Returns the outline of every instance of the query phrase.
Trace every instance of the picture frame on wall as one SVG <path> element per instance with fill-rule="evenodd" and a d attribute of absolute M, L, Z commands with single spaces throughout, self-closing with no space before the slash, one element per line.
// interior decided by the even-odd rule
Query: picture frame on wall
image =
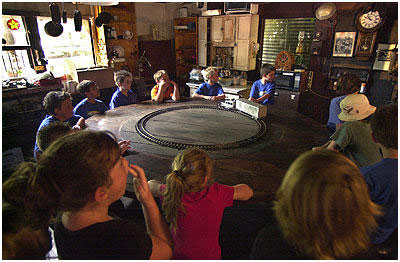
<path fill-rule="evenodd" d="M 359 32 L 359 33 L 356 46 L 355 57 L 360 60 L 369 60 L 369 59 L 373 54 L 375 43 L 377 36 L 377 31 L 371 33 L 367 33 Z"/>
<path fill-rule="evenodd" d="M 335 33 L 334 44 L 333 52 L 332 56 L 337 57 L 352 57 L 353 55 L 354 48 L 356 35 L 356 32 L 337 32 Z"/>
<path fill-rule="evenodd" d="M 373 70 L 389 71 L 392 62 L 393 64 L 396 55 L 395 51 L 397 44 L 378 44 L 378 46 L 373 67 Z"/>

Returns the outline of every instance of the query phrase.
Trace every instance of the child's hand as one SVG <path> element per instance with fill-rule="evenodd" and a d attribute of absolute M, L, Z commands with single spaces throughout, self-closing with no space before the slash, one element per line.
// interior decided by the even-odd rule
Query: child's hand
<path fill-rule="evenodd" d="M 119 147 L 120 145 L 120 154 L 122 154 L 126 152 L 126 150 L 130 148 L 130 145 L 131 141 L 128 141 L 125 140 L 118 142 Z"/>
<path fill-rule="evenodd" d="M 129 164 L 128 167 L 129 172 L 133 175 L 134 179 L 133 180 L 133 186 L 135 194 L 137 198 L 141 203 L 145 203 L 150 200 L 154 199 L 151 192 L 143 169 L 137 165 Z"/>

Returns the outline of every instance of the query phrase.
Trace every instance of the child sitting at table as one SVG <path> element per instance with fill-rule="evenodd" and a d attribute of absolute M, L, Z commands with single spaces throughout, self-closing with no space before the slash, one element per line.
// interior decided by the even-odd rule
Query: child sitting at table
<path fill-rule="evenodd" d="M 264 105 L 270 104 L 274 104 L 274 99 L 275 85 L 273 81 L 275 78 L 275 71 L 276 71 L 275 67 L 269 64 L 263 64 L 260 70 L 261 79 L 254 82 L 250 93 L 249 100 L 255 102 L 260 103 Z"/>
<path fill-rule="evenodd" d="M 91 80 L 83 80 L 78 84 L 77 89 L 80 94 L 85 97 L 82 101 L 75 106 L 74 110 L 74 114 L 80 115 L 86 119 L 96 114 L 102 114 L 109 109 L 101 100 L 95 99 L 100 96 L 100 92 L 99 88 L 95 82 Z"/>
<path fill-rule="evenodd" d="M 151 92 L 151 96 L 152 100 L 157 102 L 160 103 L 167 99 L 171 98 L 175 101 L 179 101 L 180 97 L 179 88 L 176 82 L 169 79 L 169 77 L 166 71 L 164 70 L 159 70 L 153 75 L 154 79 L 157 84 L 152 88 Z"/>
<path fill-rule="evenodd" d="M 214 67 L 209 67 L 206 69 L 201 71 L 203 77 L 206 82 L 200 85 L 200 86 L 195 92 L 192 97 L 204 98 L 202 99 L 213 100 L 220 100 L 225 99 L 225 95 L 221 85 L 218 83 L 218 69 Z"/>
<path fill-rule="evenodd" d="M 166 184 L 162 184 L 158 181 L 154 180 L 149 181 L 150 189 L 155 197 L 161 197 L 162 207 L 165 213 L 166 220 L 170 223 L 173 239 L 175 244 L 172 259 L 221 259 L 221 249 L 218 241 L 219 231 L 223 213 L 225 207 L 232 206 L 234 200 L 249 200 L 253 195 L 253 191 L 247 184 L 240 184 L 233 186 L 222 185 L 213 181 L 212 172 L 212 161 L 208 154 L 203 150 L 196 148 L 192 148 L 183 151 L 176 156 L 172 164 L 172 172 L 166 176 Z"/>
<path fill-rule="evenodd" d="M 117 107 L 136 103 L 138 102 L 137 94 L 134 93 L 131 89 L 132 81 L 133 83 L 132 73 L 129 72 L 125 70 L 121 70 L 114 73 L 114 81 L 118 88 L 114 93 L 112 97 L 109 105 L 110 109 L 113 109 Z"/>
<path fill-rule="evenodd" d="M 38 128 L 38 132 L 44 127 L 48 125 L 53 122 L 59 121 L 64 122 L 68 122 L 72 127 L 72 129 L 77 130 L 83 129 L 85 126 L 85 119 L 79 115 L 74 115 L 73 110 L 72 103 L 72 99 L 71 95 L 67 92 L 59 91 L 51 91 L 44 97 L 43 104 L 44 107 L 48 113 L 43 120 Z M 36 160 L 41 152 L 37 144 L 37 141 L 35 141 L 34 152 L 34 156 Z"/>

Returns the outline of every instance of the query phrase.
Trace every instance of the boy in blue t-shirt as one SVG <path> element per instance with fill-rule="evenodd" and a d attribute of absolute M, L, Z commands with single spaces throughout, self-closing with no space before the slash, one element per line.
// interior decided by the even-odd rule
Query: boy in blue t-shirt
<path fill-rule="evenodd" d="M 114 78 L 115 84 L 117 85 L 118 89 L 114 93 L 112 97 L 109 105 L 110 109 L 112 109 L 121 106 L 137 103 L 138 101 L 137 95 L 131 90 L 131 86 L 133 81 L 132 74 L 129 72 L 125 70 L 121 70 L 116 72 L 115 71 Z"/>
<path fill-rule="evenodd" d="M 202 99 L 213 100 L 220 100 L 225 99 L 225 95 L 221 85 L 218 83 L 218 69 L 217 69 L 213 67 L 209 67 L 206 69 L 201 71 L 203 77 L 206 82 L 200 85 L 200 86 L 195 92 L 192 97 L 204 98 Z"/>
<path fill-rule="evenodd" d="M 249 100 L 255 102 L 260 103 L 264 105 L 270 104 L 274 104 L 274 100 L 275 84 L 272 82 L 275 78 L 275 71 L 276 71 L 275 67 L 269 64 L 264 64 L 261 66 L 260 73 L 261 79 L 254 82 L 250 93 Z"/>
<path fill-rule="evenodd" d="M 79 115 L 74 115 L 73 110 L 72 103 L 72 99 L 71 95 L 67 92 L 59 91 L 51 91 L 44 97 L 43 102 L 44 107 L 48 113 L 42 121 L 38 129 L 38 132 L 44 127 L 48 125 L 53 122 L 58 121 L 65 122 L 69 123 L 73 130 L 79 130 L 85 128 L 85 119 Z M 37 144 L 37 141 L 35 141 L 34 152 L 34 156 L 36 160 L 41 152 Z"/>
<path fill-rule="evenodd" d="M 77 89 L 80 94 L 86 97 L 79 103 L 75 106 L 74 110 L 74 114 L 82 116 L 86 119 L 96 114 L 102 114 L 109 109 L 101 100 L 95 99 L 100 96 L 100 92 L 99 88 L 94 81 L 90 80 L 83 80 L 78 84 Z"/>
<path fill-rule="evenodd" d="M 398 207 L 398 107 L 394 103 L 377 109 L 375 113 L 371 116 L 370 124 L 372 131 L 372 139 L 378 145 L 382 152 L 384 158 L 379 162 L 370 166 L 361 168 L 361 172 L 364 176 L 369 189 L 371 200 L 375 203 L 383 207 L 384 215 L 377 220 L 378 224 L 378 228 L 371 237 L 372 244 L 381 244 L 387 242 L 392 248 L 397 248 Z M 389 238 L 397 241 L 387 241 Z"/>

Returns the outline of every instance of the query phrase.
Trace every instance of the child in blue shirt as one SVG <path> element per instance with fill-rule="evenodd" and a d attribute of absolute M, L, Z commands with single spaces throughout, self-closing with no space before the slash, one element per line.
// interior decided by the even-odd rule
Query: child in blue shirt
<path fill-rule="evenodd" d="M 204 98 L 202 99 L 213 100 L 220 100 L 225 99 L 225 95 L 221 85 L 218 83 L 218 69 L 217 69 L 213 67 L 209 67 L 206 69 L 201 71 L 203 77 L 206 82 L 200 85 L 200 86 L 195 92 L 192 97 Z"/>
<path fill-rule="evenodd" d="M 44 107 L 48 113 L 43 120 L 38 128 L 38 132 L 44 127 L 48 125 L 53 122 L 58 121 L 65 122 L 69 123 L 73 130 L 79 130 L 85 128 L 85 119 L 79 115 L 74 115 L 73 110 L 72 103 L 72 99 L 71 95 L 67 92 L 59 91 L 51 91 L 44 97 L 43 104 Z M 34 152 L 34 156 L 36 160 L 41 153 L 41 151 L 37 145 L 37 141 L 35 141 Z"/>
<path fill-rule="evenodd" d="M 397 249 L 398 208 L 398 109 L 397 105 L 393 104 L 376 109 L 375 113 L 371 118 L 370 124 L 372 131 L 372 139 L 378 145 L 382 152 L 384 158 L 379 162 L 370 166 L 361 168 L 361 172 L 364 176 L 369 189 L 371 200 L 384 208 L 384 216 L 378 219 L 378 227 L 370 239 L 373 244 L 382 244 L 391 246 Z M 390 238 L 395 238 L 396 242 L 386 241 Z"/>
<path fill-rule="evenodd" d="M 125 70 L 122 70 L 115 72 L 114 77 L 115 84 L 116 84 L 118 88 L 116 92 L 114 92 L 109 105 L 110 109 L 112 109 L 121 106 L 137 103 L 138 101 L 137 94 L 136 94 L 131 90 L 131 86 L 133 81 L 132 74 L 129 72 Z"/>
<path fill-rule="evenodd" d="M 101 100 L 95 99 L 100 96 L 100 92 L 99 88 L 94 81 L 90 80 L 83 80 L 78 84 L 77 89 L 80 94 L 86 98 L 76 105 L 74 109 L 74 114 L 82 116 L 86 119 L 96 114 L 102 114 L 109 109 Z"/>
<path fill-rule="evenodd" d="M 275 71 L 276 71 L 275 67 L 269 64 L 263 64 L 260 70 L 261 79 L 254 82 L 250 93 L 249 100 L 255 102 L 260 103 L 264 105 L 270 104 L 274 104 L 274 100 L 275 84 L 272 82 L 275 78 Z"/>

